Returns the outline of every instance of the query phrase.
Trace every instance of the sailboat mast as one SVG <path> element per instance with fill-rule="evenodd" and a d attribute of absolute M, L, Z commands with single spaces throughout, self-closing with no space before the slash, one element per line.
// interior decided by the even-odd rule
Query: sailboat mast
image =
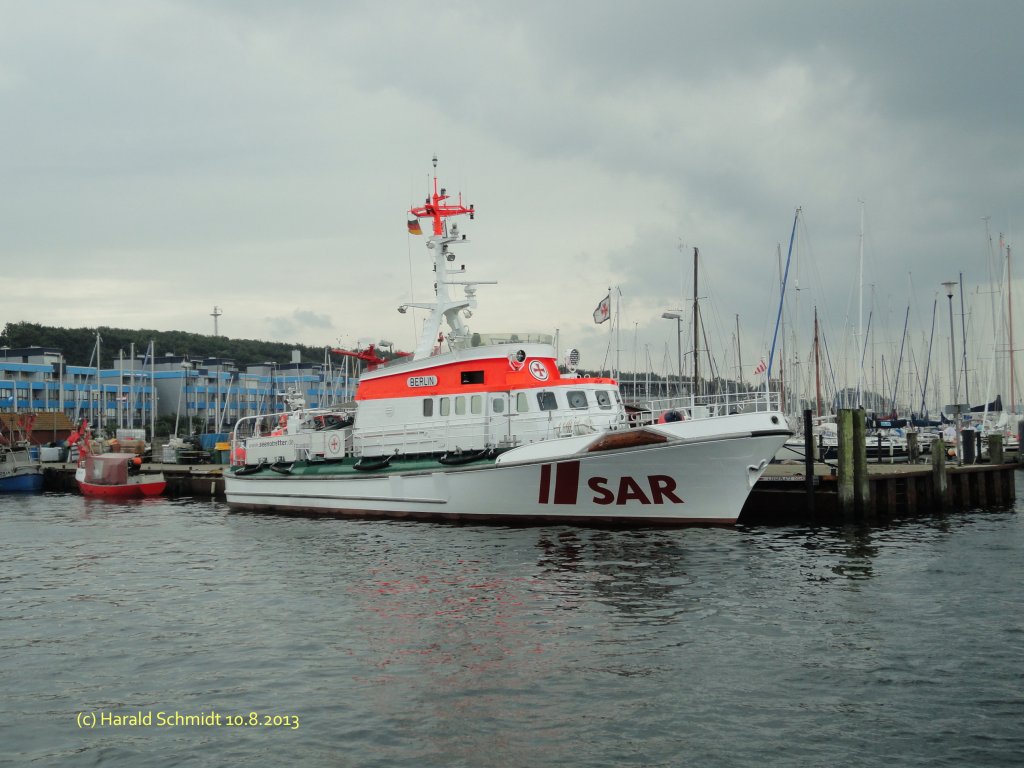
<path fill-rule="evenodd" d="M 694 404 L 694 400 L 699 384 L 699 356 L 698 352 L 699 340 L 699 317 L 698 294 L 698 263 L 699 249 L 694 246 L 693 251 L 693 358 L 693 376 L 691 404 Z"/>
<path fill-rule="evenodd" d="M 863 281 L 864 259 L 864 249 L 863 245 L 864 237 L 864 203 L 861 199 L 860 204 L 859 258 L 859 279 L 858 316 L 857 337 L 860 338 L 863 331 Z M 863 399 L 862 393 L 864 372 L 863 365 L 863 352 L 861 358 L 858 376 L 857 393 L 857 399 L 856 408 L 862 407 Z"/>
<path fill-rule="evenodd" d="M 933 299 L 933 308 L 930 337 L 929 336 L 928 353 L 924 380 L 921 392 L 921 401 L 920 412 L 922 416 L 925 412 L 928 381 L 930 373 L 930 366 L 931 362 L 937 312 L 937 305 L 938 299 Z"/>
<path fill-rule="evenodd" d="M 1007 273 L 1007 293 L 1008 315 L 1008 329 L 1009 351 L 1010 373 L 1009 379 L 1010 389 L 1010 407 L 1012 413 L 1016 413 L 1015 386 L 1015 371 L 1014 356 L 1015 352 L 1013 336 L 1012 291 L 1011 264 L 1011 250 L 1008 243 L 1006 249 Z"/>
<path fill-rule="evenodd" d="M 817 308 L 815 305 L 814 310 L 814 346 L 815 368 L 816 398 L 816 415 L 820 418 L 822 415 L 822 404 L 820 374 L 820 357 L 819 334 L 819 329 Z"/>
<path fill-rule="evenodd" d="M 737 352 L 737 365 L 738 367 L 737 382 L 742 381 L 743 377 L 742 355 L 740 339 L 739 316 L 737 313 L 736 318 L 736 330 Z"/>
<path fill-rule="evenodd" d="M 969 410 L 970 405 L 969 388 L 969 380 L 966 339 L 966 315 L 964 306 L 963 277 L 962 271 L 959 274 L 959 286 L 961 313 L 962 337 L 963 352 L 962 357 L 962 368 L 965 385 L 965 400 Z"/>

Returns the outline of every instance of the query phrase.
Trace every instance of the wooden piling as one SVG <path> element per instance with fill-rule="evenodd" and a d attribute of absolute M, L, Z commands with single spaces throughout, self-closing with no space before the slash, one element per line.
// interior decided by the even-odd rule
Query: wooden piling
<path fill-rule="evenodd" d="M 919 434 L 914 431 L 909 431 L 906 435 L 908 451 L 908 461 L 911 463 L 916 463 L 920 456 L 920 449 L 918 443 Z"/>
<path fill-rule="evenodd" d="M 991 433 L 988 437 L 989 464 L 1000 464 L 1004 463 L 1003 448 L 1003 438 L 1002 434 L 996 433 Z"/>
<path fill-rule="evenodd" d="M 862 408 L 858 408 L 853 413 L 853 440 L 854 464 L 855 504 L 858 514 L 863 515 L 872 508 L 872 503 L 868 471 L 867 454 L 866 411 Z"/>
<path fill-rule="evenodd" d="M 946 469 L 946 444 L 940 439 L 935 439 L 932 444 L 931 451 L 932 485 L 934 502 L 941 508 L 947 508 L 949 504 L 948 481 Z"/>
<path fill-rule="evenodd" d="M 809 518 L 813 524 L 815 518 L 814 467 L 814 445 L 812 413 L 810 409 L 804 409 L 803 414 L 805 449 L 805 475 L 807 510 Z"/>
<path fill-rule="evenodd" d="M 838 499 L 840 511 L 845 518 L 854 518 L 856 510 L 854 468 L 853 431 L 853 411 L 849 409 L 839 409 L 837 413 L 837 459 Z"/>

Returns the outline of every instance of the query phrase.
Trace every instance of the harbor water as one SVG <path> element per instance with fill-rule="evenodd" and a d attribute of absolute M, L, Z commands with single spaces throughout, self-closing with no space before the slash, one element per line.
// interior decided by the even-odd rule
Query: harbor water
<path fill-rule="evenodd" d="M 590 766 L 1018 766 L 1024 758 L 1024 516 L 1019 508 L 921 516 L 880 527 L 807 528 L 795 527 L 610 530 L 563 526 L 521 527 L 296 518 L 236 513 L 212 500 L 160 499 L 111 504 L 66 493 L 0 497 L 0 764 L 35 766 Z"/>

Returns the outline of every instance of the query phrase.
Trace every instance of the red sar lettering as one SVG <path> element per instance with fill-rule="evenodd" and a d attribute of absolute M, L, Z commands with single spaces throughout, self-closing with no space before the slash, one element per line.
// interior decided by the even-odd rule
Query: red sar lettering
<path fill-rule="evenodd" d="M 680 504 L 685 502 L 676 495 L 676 483 L 672 477 L 663 475 L 647 476 L 650 493 L 649 497 L 636 479 L 629 477 L 621 477 L 618 482 L 617 493 L 607 487 L 609 480 L 603 477 L 593 477 L 588 480 L 588 486 L 595 494 L 593 500 L 594 504 L 605 505 L 614 504 L 623 505 L 630 501 L 638 501 L 642 504 L 662 504 L 666 501 Z"/>

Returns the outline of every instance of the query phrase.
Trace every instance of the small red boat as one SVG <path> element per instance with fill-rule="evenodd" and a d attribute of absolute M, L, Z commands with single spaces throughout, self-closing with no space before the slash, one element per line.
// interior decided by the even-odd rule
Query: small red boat
<path fill-rule="evenodd" d="M 164 492 L 167 484 L 162 472 L 141 472 L 142 458 L 132 453 L 94 453 L 87 423 L 83 421 L 82 426 L 67 439 L 70 446 L 79 443 L 79 459 L 75 477 L 82 495 L 111 498 L 132 498 L 158 495 Z"/>
<path fill-rule="evenodd" d="M 115 498 L 127 498 L 158 495 L 164 492 L 167 484 L 162 472 L 143 472 L 139 470 L 139 457 L 129 453 L 107 453 L 98 455 L 82 454 L 75 476 L 82 494 L 88 496 Z"/>

